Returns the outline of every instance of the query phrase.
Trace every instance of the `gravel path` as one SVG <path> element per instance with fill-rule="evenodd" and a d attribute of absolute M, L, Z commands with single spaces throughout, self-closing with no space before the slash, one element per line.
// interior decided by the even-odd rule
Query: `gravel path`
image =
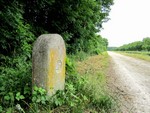
<path fill-rule="evenodd" d="M 119 54 L 111 52 L 109 52 L 107 53 L 111 56 L 111 60 L 110 63 L 111 63 L 108 76 L 109 80 L 108 79 L 110 89 L 114 90 L 113 91 L 114 94 L 115 92 L 120 101 L 121 105 L 122 113 L 150 113 L 150 62 L 148 62 L 141 60 L 133 58 Z"/>

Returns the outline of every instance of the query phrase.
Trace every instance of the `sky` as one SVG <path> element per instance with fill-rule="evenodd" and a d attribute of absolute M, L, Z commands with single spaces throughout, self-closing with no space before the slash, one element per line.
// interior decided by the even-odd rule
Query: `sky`
<path fill-rule="evenodd" d="M 127 44 L 136 41 L 140 41 L 144 38 L 146 37 L 150 37 L 150 0 L 114 0 L 114 4 L 115 5 L 111 6 L 111 10 L 109 14 L 109 16 L 110 20 L 108 22 L 104 23 L 103 24 L 103 29 L 100 33 L 102 37 L 107 38 L 109 42 L 109 46 L 112 47 L 118 47 L 124 44 Z"/>

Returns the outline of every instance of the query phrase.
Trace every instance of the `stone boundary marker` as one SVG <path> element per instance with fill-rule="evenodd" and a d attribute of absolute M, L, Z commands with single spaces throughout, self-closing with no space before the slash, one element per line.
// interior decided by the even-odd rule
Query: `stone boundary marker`
<path fill-rule="evenodd" d="M 56 93 L 57 90 L 62 90 L 64 89 L 65 79 L 65 65 L 66 51 L 65 44 L 63 39 L 60 35 L 56 34 L 44 34 L 40 36 L 39 36 L 35 42 L 33 47 L 32 60 L 32 84 L 42 88 L 46 89 L 48 95 L 51 96 Z"/>

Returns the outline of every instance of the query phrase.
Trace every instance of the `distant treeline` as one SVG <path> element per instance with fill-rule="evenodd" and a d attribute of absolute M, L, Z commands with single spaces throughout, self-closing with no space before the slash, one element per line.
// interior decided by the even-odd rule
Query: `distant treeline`
<path fill-rule="evenodd" d="M 118 48 L 116 47 L 108 47 L 107 49 L 108 51 L 112 51 Z"/>
<path fill-rule="evenodd" d="M 127 44 L 126 44 L 115 49 L 113 50 L 120 51 L 150 51 L 150 38 L 148 37 L 146 38 L 145 38 L 141 41 L 137 41 Z"/>

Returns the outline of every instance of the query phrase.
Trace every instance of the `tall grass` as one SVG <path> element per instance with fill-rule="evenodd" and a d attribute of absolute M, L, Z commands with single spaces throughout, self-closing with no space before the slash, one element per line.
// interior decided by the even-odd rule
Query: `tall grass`
<path fill-rule="evenodd" d="M 105 52 L 103 53 L 95 56 L 89 57 L 87 59 L 77 63 L 77 67 L 78 73 L 82 76 L 84 76 L 87 80 L 87 81 L 84 86 L 84 89 L 89 96 L 90 99 L 91 97 L 91 102 L 89 102 L 88 107 L 87 107 L 90 112 L 97 112 L 106 113 L 115 112 L 115 103 L 116 103 L 112 97 L 109 94 L 106 87 L 106 73 L 108 66 L 108 62 L 109 58 L 107 53 Z"/>

